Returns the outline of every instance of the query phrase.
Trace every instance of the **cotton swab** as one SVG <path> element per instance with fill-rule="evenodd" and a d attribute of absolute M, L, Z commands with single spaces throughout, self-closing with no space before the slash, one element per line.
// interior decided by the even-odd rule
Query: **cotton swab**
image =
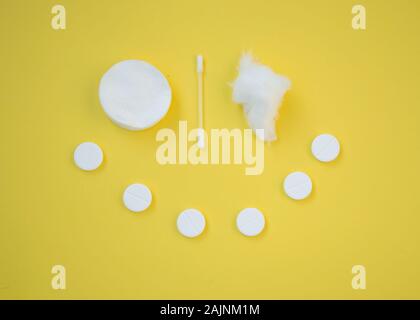
<path fill-rule="evenodd" d="M 203 121 L 203 75 L 204 67 L 203 56 L 198 54 L 197 59 L 197 65 L 198 87 L 198 129 L 199 127 L 198 136 L 198 148 L 203 149 L 205 145 Z"/>

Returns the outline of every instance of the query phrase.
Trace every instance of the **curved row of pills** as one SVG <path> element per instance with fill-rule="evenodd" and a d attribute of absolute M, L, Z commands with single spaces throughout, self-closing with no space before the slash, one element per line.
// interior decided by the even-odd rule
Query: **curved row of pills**
<path fill-rule="evenodd" d="M 103 161 L 103 153 L 100 147 L 96 144 L 92 142 L 84 142 L 77 147 L 74 152 L 74 162 L 81 170 L 90 171 L 97 169 Z M 128 186 L 124 192 L 123 197 L 124 205 L 132 212 L 140 212 L 145 210 L 151 205 L 152 199 L 152 194 L 149 188 L 145 185 L 136 183 Z M 256 208 L 245 208 L 237 215 L 236 225 L 239 231 L 246 236 L 257 236 L 262 232 L 265 226 L 265 219 L 263 214 Z M 291 198 L 295 200 L 302 200 L 308 197 L 312 191 L 312 182 L 309 176 L 303 172 L 291 172 L 285 179 L 283 183 L 284 192 Z M 202 213 L 195 209 L 187 209 L 178 216 L 177 223 L 178 232 L 187 237 L 192 238 L 199 236 L 205 229 L 206 221 Z M 323 134 L 314 138 L 311 148 L 314 157 L 323 162 L 329 162 L 334 160 L 338 157 L 340 150 L 340 145 L 338 141 L 334 136 L 327 134 Z"/>
<path fill-rule="evenodd" d="M 204 231 L 206 224 L 206 220 L 203 214 L 198 209 L 187 209 L 179 214 L 177 221 L 177 228 L 180 233 L 186 237 L 191 238 L 197 237 Z M 124 204 L 130 211 L 138 213 L 147 209 L 151 205 L 152 199 L 152 195 L 150 189 L 146 186 L 142 184 L 132 184 L 125 189 L 123 196 L 123 200 Z M 236 223 L 238 228 L 241 233 L 247 236 L 255 236 L 259 234 L 263 231 L 265 224 L 265 219 L 263 214 L 256 208 L 246 208 L 238 214 Z"/>
<path fill-rule="evenodd" d="M 236 224 L 237 228 L 243 235 L 251 237 L 259 235 L 263 230 L 265 226 L 265 219 L 263 214 L 256 208 L 245 208 L 237 215 Z M 199 211 L 195 209 L 186 209 L 178 216 L 177 223 L 178 231 L 184 236 L 190 238 L 196 237 L 203 233 L 206 225 L 206 221 L 204 215 Z"/>

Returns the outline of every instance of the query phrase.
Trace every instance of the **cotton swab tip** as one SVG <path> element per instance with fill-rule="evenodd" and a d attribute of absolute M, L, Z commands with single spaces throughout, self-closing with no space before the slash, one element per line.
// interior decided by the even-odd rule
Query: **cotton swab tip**
<path fill-rule="evenodd" d="M 197 71 L 198 73 L 202 73 L 204 68 L 203 56 L 202 55 L 198 55 L 197 58 Z"/>
<path fill-rule="evenodd" d="M 200 128 L 198 134 L 198 146 L 200 149 L 204 149 L 205 145 L 205 134 L 204 129 Z"/>

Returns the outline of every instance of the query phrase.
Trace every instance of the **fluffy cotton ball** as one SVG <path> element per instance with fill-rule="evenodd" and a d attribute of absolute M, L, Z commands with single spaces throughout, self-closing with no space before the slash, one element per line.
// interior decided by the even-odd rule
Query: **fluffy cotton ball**
<path fill-rule="evenodd" d="M 256 62 L 250 54 L 244 54 L 241 58 L 239 66 L 239 74 L 233 84 L 233 101 L 238 104 L 242 105 L 249 125 L 261 140 L 268 141 L 273 141 L 277 139 L 276 134 L 275 123 L 283 97 L 290 87 L 291 83 L 286 77 L 276 74 L 268 67 Z M 264 129 L 264 136 L 258 134 L 255 129 Z"/>

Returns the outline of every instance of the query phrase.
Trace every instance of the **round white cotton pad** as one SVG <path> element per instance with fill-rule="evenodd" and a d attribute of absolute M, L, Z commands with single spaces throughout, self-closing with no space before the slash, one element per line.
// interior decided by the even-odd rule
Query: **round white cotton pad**
<path fill-rule="evenodd" d="M 312 147 L 311 147 L 313 155 L 320 161 L 325 162 L 329 162 L 335 160 L 338 156 L 340 152 L 340 146 L 339 142 L 335 136 L 328 134 L 321 134 L 314 139 L 312 143 Z"/>
<path fill-rule="evenodd" d="M 79 145 L 78 145 L 74 152 L 74 161 L 77 166 L 81 169 L 87 171 L 91 171 L 97 169 L 101 164 L 103 160 L 103 153 L 101 149 L 97 144 L 90 142 L 85 142 Z"/>
<path fill-rule="evenodd" d="M 265 224 L 265 220 L 264 216 L 258 209 L 254 208 L 244 208 L 238 215 L 236 221 L 237 227 L 241 233 L 247 236 L 256 236 L 261 233 L 264 228 Z"/>
<path fill-rule="evenodd" d="M 312 182 L 309 176 L 302 172 L 293 172 L 286 177 L 283 185 L 285 193 L 291 198 L 295 200 L 300 200 L 304 199 L 309 196 L 312 190 Z"/>
<path fill-rule="evenodd" d="M 133 184 L 128 186 L 125 191 L 123 195 L 123 201 L 125 206 L 131 211 L 136 212 L 140 212 L 146 210 L 150 206 L 152 199 L 152 195 L 148 187 L 142 184 Z"/>
<path fill-rule="evenodd" d="M 182 212 L 178 217 L 177 222 L 177 227 L 179 232 L 186 237 L 193 238 L 199 236 L 204 230 L 206 223 L 205 219 L 202 213 L 195 209 L 187 209 Z"/>
<path fill-rule="evenodd" d="M 172 94 L 168 81 L 160 71 L 146 62 L 138 60 L 126 60 L 118 63 L 114 65 L 105 73 L 100 82 L 99 91 L 99 96 L 101 104 L 105 112 L 111 120 L 121 127 L 131 130 L 140 130 L 148 128 L 154 125 L 162 119 L 166 114 L 170 106 Z"/>

